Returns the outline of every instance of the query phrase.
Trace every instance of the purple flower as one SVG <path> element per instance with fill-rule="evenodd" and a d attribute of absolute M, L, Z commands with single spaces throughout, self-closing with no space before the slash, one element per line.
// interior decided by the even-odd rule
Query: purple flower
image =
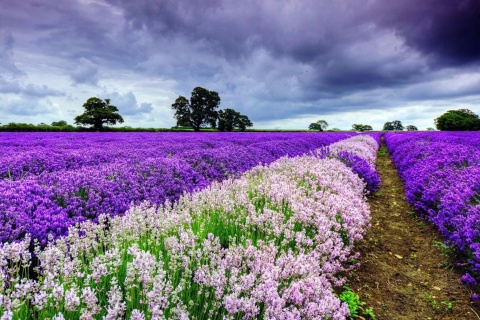
<path fill-rule="evenodd" d="M 461 278 L 462 283 L 466 285 L 473 286 L 475 286 L 477 283 L 475 279 L 468 273 L 465 273 Z"/>

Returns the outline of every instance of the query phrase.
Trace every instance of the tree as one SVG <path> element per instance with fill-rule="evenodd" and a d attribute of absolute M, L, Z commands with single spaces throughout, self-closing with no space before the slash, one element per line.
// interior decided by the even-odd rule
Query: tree
<path fill-rule="evenodd" d="M 404 128 L 408 131 L 418 131 L 418 128 L 416 126 L 412 125 L 408 125 Z"/>
<path fill-rule="evenodd" d="M 369 125 L 357 124 L 353 124 L 352 126 L 352 130 L 355 131 L 363 132 L 366 131 L 371 131 L 374 129 Z"/>
<path fill-rule="evenodd" d="M 102 100 L 96 97 L 90 97 L 83 106 L 85 109 L 84 113 L 74 118 L 75 124 L 86 125 L 90 125 L 97 131 L 103 130 L 103 125 L 114 125 L 118 122 L 123 123 L 124 121 L 120 114 L 118 114 L 118 109 L 115 105 L 110 105 L 110 99 Z"/>
<path fill-rule="evenodd" d="M 175 111 L 174 117 L 177 119 L 177 124 L 191 126 L 196 132 L 200 131 L 200 128 L 208 124 L 213 127 L 215 127 L 218 114 L 216 110 L 219 106 L 221 100 L 217 92 L 208 90 L 200 87 L 197 87 L 193 89 L 191 96 L 190 101 L 183 96 L 179 96 L 171 106 Z"/>
<path fill-rule="evenodd" d="M 430 131 L 435 131 L 435 129 L 430 127 L 429 127 L 425 130 Z"/>
<path fill-rule="evenodd" d="M 310 124 L 308 129 L 310 130 L 314 130 L 322 132 L 323 131 L 328 127 L 328 123 L 324 120 L 318 120 L 317 122 L 313 123 Z"/>
<path fill-rule="evenodd" d="M 480 120 L 477 115 L 468 109 L 460 109 L 458 110 L 450 110 L 434 120 L 435 125 L 438 130 L 445 131 L 469 131 L 480 130 Z"/>
<path fill-rule="evenodd" d="M 252 127 L 253 125 L 253 124 L 250 120 L 246 115 L 240 115 L 239 119 L 238 120 L 238 129 L 241 131 L 245 131 L 247 127 Z"/>
<path fill-rule="evenodd" d="M 59 127 L 66 126 L 68 125 L 66 121 L 64 120 L 59 120 L 61 121 L 53 122 L 52 121 L 51 126 L 57 126 Z"/>
<path fill-rule="evenodd" d="M 218 111 L 218 127 L 219 131 L 233 131 L 234 129 L 238 129 L 241 131 L 245 131 L 247 127 L 253 126 L 253 124 L 246 115 L 243 115 L 233 109 L 227 108 L 227 109 Z"/>
<path fill-rule="evenodd" d="M 391 122 L 387 122 L 384 124 L 383 131 L 403 131 L 404 129 L 403 125 L 402 125 L 401 121 L 397 120 L 395 120 Z"/>

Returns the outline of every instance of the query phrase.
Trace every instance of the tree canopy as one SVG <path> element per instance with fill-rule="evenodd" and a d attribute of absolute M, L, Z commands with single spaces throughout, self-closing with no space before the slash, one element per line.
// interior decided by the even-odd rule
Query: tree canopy
<path fill-rule="evenodd" d="M 416 126 L 412 125 L 408 125 L 404 128 L 408 131 L 418 131 L 418 128 Z"/>
<path fill-rule="evenodd" d="M 450 110 L 434 120 L 435 125 L 438 130 L 445 131 L 471 131 L 480 130 L 480 120 L 475 113 L 468 109 L 460 109 L 458 110 Z"/>
<path fill-rule="evenodd" d="M 85 109 L 84 113 L 74 118 L 75 124 L 86 125 L 90 125 L 97 131 L 101 131 L 104 124 L 109 125 L 114 125 L 118 122 L 123 123 L 124 121 L 120 114 L 118 114 L 118 109 L 115 105 L 110 105 L 110 99 L 102 100 L 96 97 L 91 97 L 82 105 Z"/>
<path fill-rule="evenodd" d="M 228 109 L 218 111 L 218 131 L 233 131 L 235 128 L 241 131 L 245 131 L 247 127 L 253 126 L 253 124 L 246 115 L 243 115 L 233 109 L 227 108 Z"/>
<path fill-rule="evenodd" d="M 177 125 L 182 126 L 190 126 L 196 131 L 200 131 L 200 128 L 209 125 L 215 128 L 218 114 L 216 110 L 220 104 L 220 98 L 217 92 L 208 90 L 201 87 L 195 87 L 192 92 L 190 100 L 180 95 L 171 106 L 175 111 L 174 117 L 177 119 Z"/>
<path fill-rule="evenodd" d="M 328 127 L 328 123 L 324 120 L 319 120 L 315 122 L 310 124 L 308 129 L 311 130 L 320 131 L 320 132 L 324 131 Z"/>
<path fill-rule="evenodd" d="M 395 120 L 391 122 L 387 122 L 384 124 L 383 131 L 403 131 L 404 129 L 404 128 L 400 120 Z"/>
<path fill-rule="evenodd" d="M 352 130 L 360 132 L 368 131 L 372 131 L 374 129 L 369 125 L 357 124 L 353 124 L 352 126 Z"/>
<path fill-rule="evenodd" d="M 52 121 L 51 126 L 56 126 L 61 127 L 66 126 L 68 125 L 66 121 L 65 120 L 61 120 L 59 121 L 53 122 Z"/>

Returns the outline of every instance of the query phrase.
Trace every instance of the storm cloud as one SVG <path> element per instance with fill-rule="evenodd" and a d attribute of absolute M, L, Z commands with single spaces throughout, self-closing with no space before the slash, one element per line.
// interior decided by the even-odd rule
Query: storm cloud
<path fill-rule="evenodd" d="M 320 1 L 316 0 L 243 1 L 113 0 L 84 0 L 51 2 L 27 0 L 21 2 L 5 0 L 6 4 L 0 13 L 0 102 L 36 92 L 51 95 L 39 105 L 69 105 L 68 112 L 59 116 L 73 116 L 87 98 L 100 92 L 108 95 L 126 117 L 126 125 L 136 126 L 171 127 L 175 122 L 170 106 L 178 95 L 188 96 L 194 87 L 199 86 L 220 92 L 222 108 L 230 107 L 248 115 L 256 127 L 307 128 L 309 123 L 325 117 L 334 127 L 349 128 L 354 121 L 369 123 L 379 130 L 384 122 L 403 117 L 420 128 L 432 127 L 434 118 L 449 109 L 468 108 L 480 113 L 480 2 L 476 0 L 446 1 L 425 0 L 421 1 L 408 0 L 397 2 L 373 0 Z M 0 110 L 0 116 L 12 118 L 6 108 Z M 406 114 L 407 110 L 416 112 L 418 116 Z M 35 114 L 31 118 L 46 123 Z"/>

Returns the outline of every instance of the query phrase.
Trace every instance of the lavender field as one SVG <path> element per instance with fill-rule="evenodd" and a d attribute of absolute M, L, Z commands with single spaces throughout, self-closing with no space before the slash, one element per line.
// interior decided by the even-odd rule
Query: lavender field
<path fill-rule="evenodd" d="M 346 282 L 342 275 L 353 267 L 349 262 L 358 256 L 353 247 L 364 235 L 370 219 L 366 195 L 378 189 L 380 180 L 374 166 L 380 135 L 358 135 L 349 133 L 221 134 L 2 134 L 2 149 L 0 195 L 0 211 L 3 221 L 1 233 L 0 262 L 3 285 L 0 289 L 0 314 L 3 319 L 244 319 L 344 319 L 350 314 L 349 305 L 334 292 Z"/>
<path fill-rule="evenodd" d="M 469 270 L 461 279 L 464 283 L 474 288 L 480 279 L 480 207 L 478 206 L 480 198 L 480 135 L 476 132 L 437 132 L 429 133 L 385 133 L 385 140 L 393 161 L 400 175 L 405 182 L 406 198 L 414 206 L 417 211 L 437 226 L 439 230 L 446 238 L 446 246 L 456 253 L 458 258 L 458 265 Z M 475 293 L 472 298 L 479 299 Z"/>
<path fill-rule="evenodd" d="M 145 133 L 131 134 L 31 133 L 0 133 L 0 147 L 3 151 L 0 160 L 0 210 L 3 222 L 0 228 L 0 242 L 19 240 L 27 233 L 45 245 L 49 234 L 55 238 L 67 233 L 68 227 L 87 220 L 96 220 L 100 214 L 117 215 L 125 212 L 132 205 L 138 205 L 144 201 L 159 205 L 167 201 L 174 202 L 184 193 L 204 188 L 214 181 L 221 181 L 228 177 L 234 177 L 259 164 L 267 164 L 285 155 L 297 156 L 348 137 L 348 133 L 325 134 L 320 136 L 306 133 L 292 134 L 231 134 L 211 133 L 203 134 L 175 133 L 153 134 Z"/>

